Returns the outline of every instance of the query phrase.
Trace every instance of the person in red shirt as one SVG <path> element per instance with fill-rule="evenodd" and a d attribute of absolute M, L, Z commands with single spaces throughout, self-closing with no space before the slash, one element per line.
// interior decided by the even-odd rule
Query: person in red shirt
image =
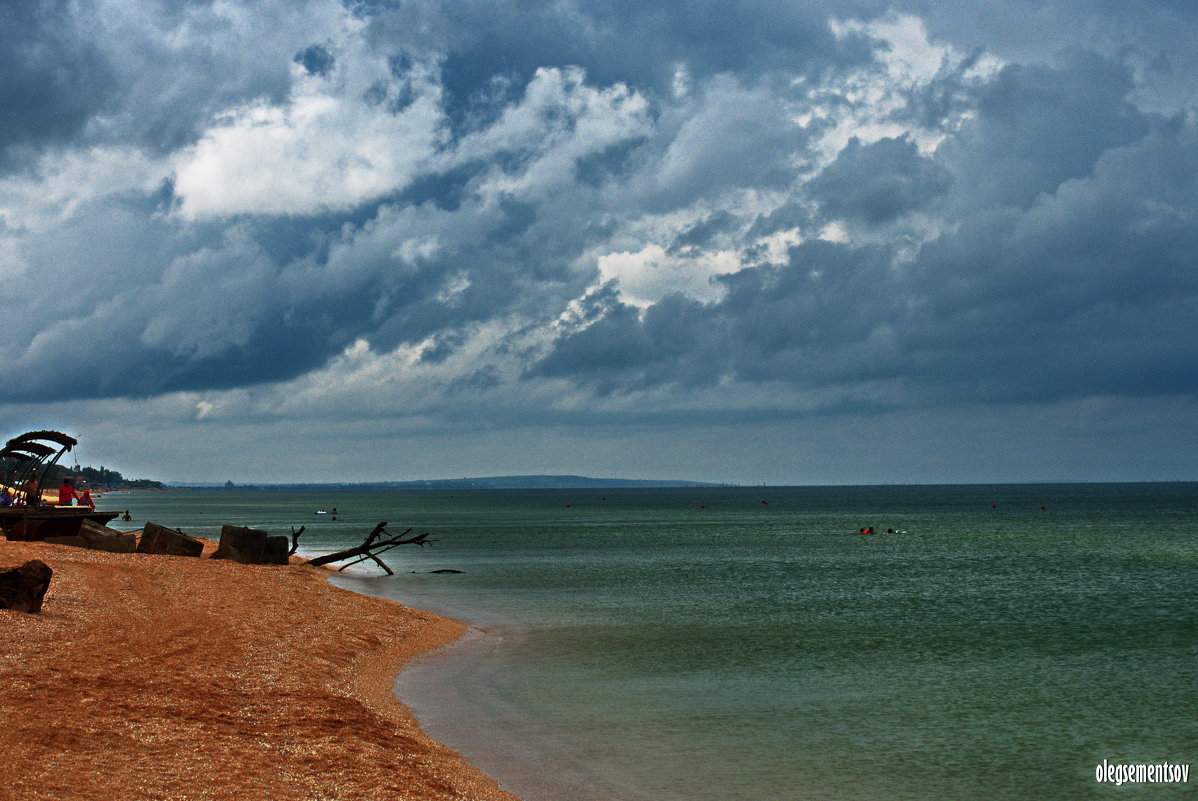
<path fill-rule="evenodd" d="M 95 511 L 95 503 L 90 494 L 90 490 L 85 489 L 79 497 L 79 505 L 84 506 L 88 506 L 91 510 Z"/>
<path fill-rule="evenodd" d="M 59 489 L 58 502 L 58 506 L 73 506 L 78 504 L 78 498 L 71 480 L 64 478 L 62 484 Z"/>

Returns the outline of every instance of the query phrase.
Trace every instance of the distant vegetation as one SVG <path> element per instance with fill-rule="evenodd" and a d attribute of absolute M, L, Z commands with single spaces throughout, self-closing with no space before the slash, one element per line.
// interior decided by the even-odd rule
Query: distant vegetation
<path fill-rule="evenodd" d="M 65 476 L 82 477 L 91 489 L 159 489 L 163 487 L 162 482 L 146 479 L 127 479 L 120 472 L 103 467 L 77 466 L 70 468 L 63 465 L 55 465 L 48 470 L 43 482 L 43 487 L 50 489 L 57 487 Z"/>

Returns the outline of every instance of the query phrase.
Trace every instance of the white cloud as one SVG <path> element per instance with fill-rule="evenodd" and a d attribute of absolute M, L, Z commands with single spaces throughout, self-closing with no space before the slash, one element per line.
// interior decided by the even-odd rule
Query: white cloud
<path fill-rule="evenodd" d="M 832 30 L 839 37 L 862 33 L 882 45 L 875 50 L 873 63 L 849 73 L 830 85 L 819 87 L 812 97 L 813 105 L 804 110 L 800 119 L 805 126 L 817 121 L 824 130 L 816 148 L 823 164 L 830 163 L 853 137 L 866 145 L 888 137 L 910 137 L 924 155 L 930 154 L 946 136 L 946 131 L 958 127 L 971 117 L 971 112 L 965 111 L 936 128 L 924 128 L 895 116 L 908 102 L 912 92 L 928 87 L 941 76 L 964 65 L 970 54 L 949 44 L 932 41 L 921 19 L 911 15 L 893 13 L 867 22 L 854 19 L 831 21 Z M 983 55 L 962 73 L 965 80 L 979 83 L 993 76 L 1002 66 L 1002 62 L 992 56 Z"/>
<path fill-rule="evenodd" d="M 197 143 L 177 156 L 175 189 L 184 215 L 191 218 L 245 213 L 299 215 L 346 210 L 403 188 L 417 175 L 444 140 L 441 92 L 434 64 L 417 63 L 407 75 L 391 75 L 386 59 L 370 53 L 362 38 L 347 34 L 345 49 L 336 51 L 337 65 L 328 76 L 308 75 L 300 65 L 292 65 L 292 94 L 283 105 L 260 101 L 229 110 Z"/>
<path fill-rule="evenodd" d="M 834 32 L 840 37 L 852 33 L 864 33 L 886 45 L 876 56 L 876 60 L 884 66 L 887 74 L 894 81 L 907 86 L 912 86 L 932 80 L 944 66 L 959 57 L 950 46 L 931 42 L 922 20 L 914 16 L 891 13 L 881 18 L 866 22 L 855 20 L 841 21 L 835 20 L 831 23 Z"/>
<path fill-rule="evenodd" d="M 448 277 L 441 291 L 435 296 L 437 301 L 451 308 L 455 308 L 461 304 L 464 294 L 473 285 L 469 275 L 464 272 L 458 272 Z"/>
<path fill-rule="evenodd" d="M 670 293 L 680 293 L 704 302 L 715 302 L 723 296 L 723 287 L 711 279 L 717 276 L 736 272 L 744 267 L 735 251 L 702 251 L 673 254 L 655 244 L 651 244 L 636 252 L 614 252 L 599 257 L 598 264 L 601 282 L 616 281 L 621 298 L 625 303 L 645 308 L 657 302 Z"/>
<path fill-rule="evenodd" d="M 578 67 L 537 69 L 521 100 L 506 109 L 494 124 L 461 140 L 449 158 L 450 166 L 494 159 L 502 155 L 513 157 L 520 167 L 505 170 L 491 169 L 480 182 L 479 191 L 485 196 L 518 194 L 527 197 L 536 197 L 571 186 L 574 182 L 577 161 L 620 143 L 650 133 L 648 103 L 643 96 L 622 84 L 599 88 L 587 84 L 585 72 Z"/>
<path fill-rule="evenodd" d="M 69 218 L 79 209 L 98 200 L 127 192 L 150 193 L 170 176 L 169 165 L 135 149 L 121 146 L 106 146 L 57 153 L 43 157 L 30 174 L 18 173 L 0 179 L 0 221 L 5 229 L 32 234 L 39 234 Z"/>

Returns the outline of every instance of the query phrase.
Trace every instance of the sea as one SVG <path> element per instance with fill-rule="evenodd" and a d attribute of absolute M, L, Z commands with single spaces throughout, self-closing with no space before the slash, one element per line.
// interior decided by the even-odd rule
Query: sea
<path fill-rule="evenodd" d="M 383 555 L 394 577 L 365 562 L 333 577 L 337 585 L 454 617 L 470 625 L 467 637 L 410 665 L 395 688 L 432 737 L 450 745 L 526 801 L 1049 801 L 1196 798 L 1197 775 L 1182 783 L 1128 783 L 1122 765 L 1198 766 L 1198 483 L 1136 483 L 837 487 L 756 487 L 398 491 L 224 489 L 110 493 L 99 506 L 131 510 L 130 530 L 149 520 L 214 539 L 225 522 L 284 534 L 304 526 L 300 550 L 317 555 L 357 544 L 380 521 L 392 534 L 429 532 L 429 547 L 401 546 Z"/>

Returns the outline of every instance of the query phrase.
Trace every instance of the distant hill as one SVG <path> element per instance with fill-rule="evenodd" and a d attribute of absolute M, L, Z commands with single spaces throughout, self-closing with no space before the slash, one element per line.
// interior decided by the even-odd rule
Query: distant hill
<path fill-rule="evenodd" d="M 387 488 L 406 489 L 463 489 L 468 488 L 491 489 L 564 489 L 642 487 L 691 487 L 716 486 L 710 483 L 687 481 L 648 479 L 595 478 L 571 475 L 524 475 L 492 477 L 429 480 L 386 484 Z"/>
<path fill-rule="evenodd" d="M 430 489 L 434 490 L 465 489 L 561 489 L 614 488 L 711 487 L 719 484 L 688 481 L 649 479 L 595 478 L 571 475 L 520 475 L 516 476 L 482 477 L 395 482 L 259 484 L 233 484 L 233 488 L 270 490 L 289 489 Z M 228 488 L 228 484 L 190 484 L 181 482 L 171 485 L 178 487 L 205 488 Z"/>

